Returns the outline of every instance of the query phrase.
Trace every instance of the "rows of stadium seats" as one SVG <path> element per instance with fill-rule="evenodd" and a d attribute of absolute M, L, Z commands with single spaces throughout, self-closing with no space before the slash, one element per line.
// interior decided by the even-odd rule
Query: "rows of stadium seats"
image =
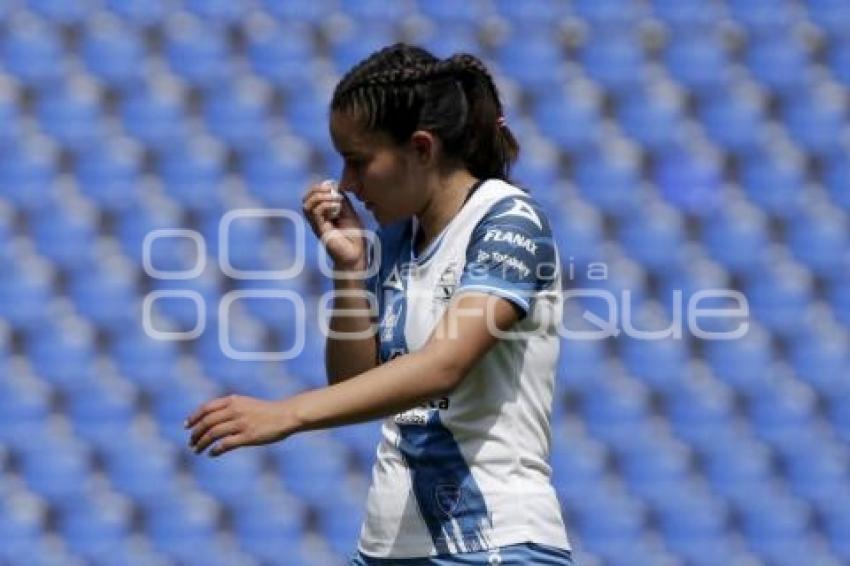
<path fill-rule="evenodd" d="M 850 264 L 847 88 L 850 84 L 850 5 L 844 0 L 572 0 L 485 0 L 460 3 L 448 0 L 10 0 L 0 5 L 0 374 L 0 562 L 14 564 L 330 564 L 354 550 L 376 441 L 376 424 L 305 435 L 268 448 L 238 451 L 213 461 L 189 454 L 181 420 L 202 401 L 229 391 L 275 399 L 323 382 L 317 295 L 327 288 L 315 239 L 307 237 L 305 274 L 287 281 L 237 281 L 223 275 L 219 226 L 228 209 L 264 207 L 300 209 L 300 193 L 311 180 L 336 175 L 341 164 L 328 140 L 325 105 L 341 72 L 375 49 L 404 37 L 446 55 L 463 49 L 485 57 L 503 90 L 507 120 L 524 147 L 515 175 L 549 211 L 570 287 L 611 291 L 618 300 L 620 329 L 664 330 L 683 312 L 684 339 L 564 340 L 553 420 L 553 475 L 581 564 L 720 564 L 838 564 L 850 561 L 850 387 Z M 220 350 L 218 304 L 227 291 L 282 290 L 309 297 L 303 354 L 284 363 L 231 360 Z M 249 298 L 234 305 L 227 333 L 236 351 L 286 350 L 298 341 L 293 305 Z M 284 269 L 293 259 L 294 230 L 289 223 L 239 219 L 228 230 L 227 263 L 236 270 Z M 701 341 L 688 332 L 689 301 L 702 289 L 743 291 L 753 313 L 746 336 L 732 341 Z M 186 332 L 207 320 L 198 339 L 181 342 L 154 340 L 142 330 L 143 299 L 149 291 L 194 291 L 202 298 L 205 313 L 187 296 L 157 300 L 151 323 L 158 331 Z M 143 243 L 152 229 L 196 229 L 206 241 L 204 258 L 189 238 L 160 239 L 150 249 L 150 266 L 165 273 L 202 268 L 193 279 L 153 279 L 145 275 Z M 594 332 L 581 311 L 607 318 L 604 302 L 586 296 L 568 303 L 566 327 Z M 739 324 L 701 318 L 701 329 L 730 332 Z M 605 262 L 607 278 L 592 277 L 593 262 Z M 703 306 L 735 306 L 715 298 Z"/>

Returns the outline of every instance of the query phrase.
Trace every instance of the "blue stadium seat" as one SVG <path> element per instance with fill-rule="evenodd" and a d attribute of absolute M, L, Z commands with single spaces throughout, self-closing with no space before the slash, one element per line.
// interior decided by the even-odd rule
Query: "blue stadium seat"
<path fill-rule="evenodd" d="M 805 449 L 799 452 L 785 463 L 786 476 L 794 494 L 813 503 L 827 503 L 848 487 L 848 480 L 850 476 L 846 451 L 840 445 L 833 448 L 825 447 L 815 444 L 808 444 Z"/>
<path fill-rule="evenodd" d="M 478 27 L 460 22 L 447 22 L 440 24 L 438 20 L 422 27 L 421 31 L 417 31 L 415 38 L 415 43 L 440 58 L 445 58 L 457 53 L 469 53 L 482 57 L 482 47 L 476 33 Z M 475 5 L 471 2 L 462 4 L 447 2 L 450 7 L 460 13 L 468 6 L 471 8 Z M 427 2 L 428 6 L 436 6 L 439 2 Z M 494 64 L 491 70 L 497 73 L 497 68 Z M 507 106 L 507 101 L 503 99 L 503 104 Z"/>
<path fill-rule="evenodd" d="M 382 424 L 378 422 L 368 422 L 359 424 L 333 428 L 330 432 L 333 438 L 349 449 L 349 453 L 356 457 L 360 472 L 365 478 L 371 478 L 372 468 L 375 462 L 377 449 L 382 438 L 381 434 Z"/>
<path fill-rule="evenodd" d="M 529 0 L 525 2 L 514 2 L 510 0 L 495 0 L 496 12 L 512 25 L 516 25 L 521 29 L 538 29 L 544 27 L 557 25 L 570 14 L 567 6 L 556 0 Z M 450 6 L 455 4 L 451 2 L 445 3 Z M 431 4 L 426 1 L 423 5 Z"/>
<path fill-rule="evenodd" d="M 93 558 L 107 554 L 118 549 L 122 542 L 126 544 L 131 533 L 132 509 L 127 500 L 115 494 L 106 492 L 85 495 L 65 506 L 60 510 L 58 523 L 59 531 L 70 549 L 81 556 Z"/>
<path fill-rule="evenodd" d="M 713 491 L 734 501 L 739 501 L 769 481 L 773 474 L 773 462 L 770 450 L 758 442 L 743 437 L 733 443 L 712 446 L 710 452 L 703 455 L 703 469 Z"/>
<path fill-rule="evenodd" d="M 639 84 L 646 73 L 646 63 L 641 44 L 637 36 L 624 33 L 619 33 L 612 35 L 604 34 L 592 35 L 583 46 L 579 58 L 582 65 L 589 76 L 609 91 L 616 92 L 626 92 L 633 89 Z"/>
<path fill-rule="evenodd" d="M 15 142 L 23 137 L 23 126 L 24 122 L 23 117 L 18 100 L 20 94 L 13 91 L 9 92 L 4 92 L 0 91 L 0 124 L 2 124 L 2 128 L 0 128 L 0 155 L 16 143 Z"/>
<path fill-rule="evenodd" d="M 293 0 L 286 2 L 280 2 L 277 0 L 263 0 L 262 5 L 264 10 L 282 22 L 289 22 L 293 21 L 304 22 L 314 24 L 319 24 L 325 21 L 329 13 L 332 13 L 337 3 L 332 0 Z"/>
<path fill-rule="evenodd" d="M 142 155 L 138 146 L 129 140 L 112 138 L 109 142 L 88 148 L 77 155 L 75 161 L 75 174 L 80 192 L 91 200 L 100 208 L 107 212 L 118 213 L 138 204 L 139 197 L 141 193 Z"/>
<path fill-rule="evenodd" d="M 619 469 L 631 492 L 649 501 L 656 502 L 668 499 L 672 490 L 670 486 L 683 485 L 690 479 L 692 454 L 691 450 L 681 442 L 659 437 L 648 442 L 637 443 L 618 455 Z"/>
<path fill-rule="evenodd" d="M 846 333 L 839 328 L 825 327 L 822 331 L 804 335 L 790 344 L 789 359 L 793 365 L 796 375 L 811 386 L 827 399 L 844 392 L 850 390 L 850 383 L 846 382 L 845 377 L 850 370 L 850 351 Z"/>
<path fill-rule="evenodd" d="M 303 91 L 293 99 L 287 101 L 284 110 L 285 123 L 289 126 L 294 134 L 316 147 L 320 148 L 329 146 L 328 119 L 328 105 L 330 101 L 328 96 L 313 89 Z"/>
<path fill-rule="evenodd" d="M 142 143 L 156 149 L 164 150 L 179 144 L 185 140 L 187 128 L 181 97 L 178 93 L 162 90 L 144 89 L 139 91 L 135 91 L 121 100 L 121 117 L 125 131 Z"/>
<path fill-rule="evenodd" d="M 42 139 L 30 142 L 19 140 L 15 145 L 0 151 L 0 198 L 4 198 L 14 206 L 27 210 L 32 210 L 45 205 L 54 189 L 54 182 L 57 176 L 58 156 L 54 146 Z"/>
<path fill-rule="evenodd" d="M 684 340 L 671 337 L 666 339 L 636 337 L 625 339 L 621 347 L 621 355 L 626 368 L 633 375 L 649 385 L 655 390 L 666 390 L 670 387 L 674 387 L 678 381 L 686 378 L 688 370 L 687 363 L 689 356 L 688 345 Z M 633 319 L 633 327 L 640 330 L 655 330 Z M 672 321 L 664 319 L 662 326 L 668 328 L 674 326 Z"/>
<path fill-rule="evenodd" d="M 734 421 L 736 411 L 734 394 L 719 381 L 709 378 L 683 378 L 667 389 L 664 404 L 666 416 L 677 436 L 698 446 L 699 440 L 709 435 L 712 431 L 721 429 L 724 424 Z"/>
<path fill-rule="evenodd" d="M 557 90 L 542 96 L 535 103 L 533 114 L 541 133 L 563 150 L 571 151 L 582 150 L 600 138 L 601 121 L 599 100 L 597 96 L 579 88 L 569 88 L 565 90 Z"/>
<path fill-rule="evenodd" d="M 365 514 L 366 493 L 361 490 L 349 488 L 341 491 L 332 501 L 327 503 L 319 512 L 319 531 L 328 543 L 331 550 L 341 555 L 350 555 L 356 544 L 351 541 L 358 541 Z"/>
<path fill-rule="evenodd" d="M 172 446 L 155 436 L 142 434 L 130 428 L 121 438 L 114 438 L 111 444 L 104 443 L 100 450 L 105 472 L 114 488 L 139 503 L 147 505 L 162 502 L 181 491 L 177 482 L 177 455 Z"/>
<path fill-rule="evenodd" d="M 846 325 L 850 325 L 850 285 L 847 284 L 850 279 L 846 274 L 844 276 L 833 281 L 829 286 L 827 290 L 827 296 L 837 319 Z"/>
<path fill-rule="evenodd" d="M 329 486 L 341 486 L 347 474 L 347 463 L 345 455 L 327 435 L 312 434 L 295 436 L 273 447 L 273 456 L 278 473 L 285 489 L 296 494 L 306 503 L 321 505 L 323 501 L 336 501 L 338 494 L 336 489 L 329 489 Z"/>
<path fill-rule="evenodd" d="M 81 54 L 87 70 L 104 83 L 126 92 L 139 86 L 144 77 L 145 67 L 145 46 L 139 32 L 133 26 L 121 25 L 120 20 L 104 20 L 97 23 L 86 29 L 82 39 Z"/>
<path fill-rule="evenodd" d="M 224 85 L 232 71 L 227 36 L 221 33 L 216 33 L 217 29 L 211 24 L 207 27 L 195 19 L 186 19 L 175 23 L 167 29 L 164 50 L 167 61 L 172 71 L 193 86 L 210 90 Z"/>
<path fill-rule="evenodd" d="M 652 15 L 663 23 L 676 35 L 705 32 L 716 26 L 721 19 L 721 13 L 720 6 L 714 3 L 709 3 L 698 0 L 651 0 Z"/>
<path fill-rule="evenodd" d="M 631 89 L 625 92 L 617 104 L 617 119 L 620 126 L 627 135 L 646 149 L 652 151 L 663 151 L 672 149 L 683 140 L 685 120 L 682 111 L 682 105 L 675 93 L 664 89 L 648 87 Z"/>
<path fill-rule="evenodd" d="M 40 327 L 48 318 L 48 313 L 44 307 L 54 296 L 55 271 L 43 261 L 30 256 L 22 258 L 14 255 L 13 260 L 15 268 L 6 271 L 0 275 L 0 316 L 14 328 L 32 329 Z"/>
<path fill-rule="evenodd" d="M 185 558 L 202 553 L 202 547 L 213 546 L 220 513 L 219 505 L 212 499 L 194 492 L 175 497 L 166 498 L 150 506 L 145 512 L 145 530 L 157 549 L 176 558 Z"/>
<path fill-rule="evenodd" d="M 549 216 L 554 238 L 563 263 L 574 263 L 576 270 L 601 257 L 600 247 L 604 241 L 602 217 L 598 210 L 578 198 L 564 204 L 562 196 L 553 193 L 551 209 L 547 205 L 547 210 L 558 212 Z M 567 278 L 572 279 L 572 274 L 567 271 Z M 540 195 L 535 195 L 538 201 L 541 201 Z"/>
<path fill-rule="evenodd" d="M 543 28 L 532 35 L 520 32 L 511 36 L 499 46 L 495 54 L 495 61 L 501 72 L 523 85 L 533 92 L 541 93 L 558 88 L 564 77 L 563 72 L 566 58 L 564 51 L 557 41 L 555 34 Z"/>
<path fill-rule="evenodd" d="M 307 148 L 300 144 L 271 143 L 242 153 L 240 161 L 240 172 L 249 191 L 265 205 L 271 207 L 288 209 L 300 213 L 302 196 L 308 188 L 311 175 L 308 159 Z"/>
<path fill-rule="evenodd" d="M 700 108 L 699 116 L 710 138 L 724 149 L 740 154 L 750 153 L 758 149 L 764 137 L 765 132 L 764 128 L 765 122 L 763 105 L 756 94 L 732 90 L 728 90 L 705 98 Z"/>
<path fill-rule="evenodd" d="M 70 271 L 84 264 L 90 264 L 97 236 L 99 216 L 94 208 L 87 202 L 80 199 L 71 200 L 66 201 L 56 201 L 39 211 L 31 221 L 31 228 L 37 249 L 40 254 L 50 260 L 58 267 Z"/>
<path fill-rule="evenodd" d="M 749 37 L 788 35 L 797 21 L 794 2 L 787 0 L 730 0 L 728 4 L 730 15 L 735 22 L 743 25 Z"/>
<path fill-rule="evenodd" d="M 850 211 L 850 165 L 840 152 L 827 159 L 825 165 L 825 170 L 823 174 L 823 182 L 833 202 L 846 211 Z"/>
<path fill-rule="evenodd" d="M 80 314 L 99 327 L 115 329 L 139 320 L 139 312 L 140 300 L 137 280 L 139 268 L 120 256 L 101 262 L 91 270 L 80 270 L 74 273 L 69 285 L 69 294 Z"/>
<path fill-rule="evenodd" d="M 208 210 L 217 206 L 222 200 L 222 183 L 224 179 L 226 152 L 221 146 L 212 140 L 201 138 L 191 140 L 187 143 L 173 149 L 160 157 L 159 170 L 166 193 L 180 205 L 192 210 L 199 211 Z"/>
<path fill-rule="evenodd" d="M 833 76 L 846 86 L 850 86 L 850 40 L 846 39 L 832 45 L 829 51 L 828 58 L 828 62 Z M 846 11 L 850 14 L 850 8 Z"/>
<path fill-rule="evenodd" d="M 707 94 L 718 91 L 722 87 L 728 84 L 731 79 L 731 67 L 728 52 L 719 36 L 713 33 L 707 33 L 695 35 L 688 33 L 671 36 L 663 55 L 663 60 L 667 70 L 673 78 L 687 88 L 694 91 Z"/>
<path fill-rule="evenodd" d="M 126 328 L 112 336 L 110 354 L 115 363 L 120 374 L 139 387 L 144 392 L 153 395 L 168 388 L 172 381 L 176 377 L 179 351 L 176 345 L 172 342 L 153 339 L 139 328 Z"/>
<path fill-rule="evenodd" d="M 267 106 L 268 102 L 259 88 L 231 87 L 217 90 L 208 94 L 204 100 L 204 118 L 211 133 L 231 147 L 238 148 L 250 147 L 268 143 L 271 132 L 270 124 L 271 120 Z M 248 81 L 243 80 L 242 83 L 247 85 Z"/>
<path fill-rule="evenodd" d="M 186 6 L 190 12 L 206 20 L 219 25 L 232 25 L 248 15 L 251 3 L 244 0 L 187 0 Z"/>
<path fill-rule="evenodd" d="M 838 92 L 829 94 L 814 93 L 801 96 L 788 101 L 784 108 L 783 117 L 786 126 L 793 140 L 808 152 L 823 155 L 827 155 L 842 151 L 842 137 L 844 133 L 844 126 L 847 120 L 847 109 L 842 94 Z"/>
<path fill-rule="evenodd" d="M 29 431 L 44 423 L 51 414 L 51 388 L 41 380 L 25 374 L 19 375 L 11 372 L 5 361 L 0 363 L 4 373 L 8 372 L 4 380 L 0 381 L 0 442 L 10 448 L 16 448 L 15 440 L 21 438 L 31 443 L 33 435 L 28 435 Z"/>
<path fill-rule="evenodd" d="M 48 325 L 41 326 L 28 336 L 26 353 L 36 373 L 60 391 L 71 391 L 86 384 L 93 377 L 96 352 L 96 343 L 94 331 L 89 324 L 77 318 L 70 318 L 65 320 L 53 321 Z"/>
<path fill-rule="evenodd" d="M 561 353 L 556 375 L 556 383 L 558 388 L 562 388 L 567 391 L 583 391 L 592 386 L 595 381 L 602 378 L 605 374 L 607 357 L 605 345 L 601 340 L 571 340 L 561 339 Z M 591 328 L 583 328 L 570 321 L 565 323 L 565 328 L 576 333 L 583 330 L 589 332 Z"/>
<path fill-rule="evenodd" d="M 92 454 L 86 445 L 68 434 L 54 434 L 37 443 L 21 447 L 20 460 L 20 473 L 31 490 L 53 503 L 59 503 L 77 498 L 80 492 L 92 479 Z"/>
<path fill-rule="evenodd" d="M 817 398 L 807 386 L 796 381 L 775 383 L 772 389 L 751 400 L 750 407 L 750 416 L 754 427 L 759 437 L 770 442 L 777 440 L 781 441 L 783 436 L 791 432 L 800 431 L 813 424 L 816 418 L 816 408 Z"/>
<path fill-rule="evenodd" d="M 166 0 L 106 0 L 106 6 L 124 20 L 130 24 L 144 28 L 151 28 L 163 22 L 168 14 L 168 4 Z"/>
<path fill-rule="evenodd" d="M 153 283 L 153 291 L 178 291 L 182 293 L 197 293 L 201 299 L 201 306 L 197 305 L 194 299 L 184 296 L 162 296 L 155 301 L 152 306 L 153 320 L 153 327 L 162 331 L 189 332 L 203 323 L 201 309 L 206 309 L 206 320 L 214 320 L 217 316 L 217 306 L 222 295 L 222 277 L 219 271 L 213 266 L 208 264 L 206 269 L 200 276 L 187 280 L 158 280 Z"/>
<path fill-rule="evenodd" d="M 696 557 L 691 555 L 695 546 L 701 550 L 711 547 L 712 543 L 722 547 L 730 512 L 727 506 L 709 493 L 694 491 L 660 502 L 658 512 L 660 526 L 667 546 L 676 553 L 695 561 Z"/>
<path fill-rule="evenodd" d="M 809 17 L 812 22 L 828 34 L 835 38 L 846 38 L 850 33 L 850 7 L 842 0 L 807 0 L 806 5 Z"/>
<path fill-rule="evenodd" d="M 792 498 L 773 497 L 764 499 L 741 510 L 743 531 L 747 538 L 748 545 L 759 554 L 767 554 L 787 546 L 794 541 L 800 541 L 806 537 L 809 526 L 811 513 L 806 505 Z"/>
<path fill-rule="evenodd" d="M 760 260 L 770 240 L 766 218 L 763 212 L 745 201 L 730 203 L 712 214 L 705 217 L 703 221 L 702 242 L 713 259 L 731 271 L 738 273 L 751 273 L 761 266 Z"/>
<path fill-rule="evenodd" d="M 96 5 L 92 0 L 28 0 L 27 5 L 32 11 L 52 24 L 63 26 L 69 26 L 81 23 Z"/>
<path fill-rule="evenodd" d="M 801 158 L 794 154 L 780 154 L 776 152 L 764 151 L 749 156 L 743 163 L 739 172 L 740 182 L 748 198 L 771 215 L 786 218 L 796 213 L 802 205 L 802 195 L 805 185 L 805 172 Z"/>
<path fill-rule="evenodd" d="M 632 431 L 649 417 L 649 396 L 646 386 L 633 379 L 608 377 L 595 383 L 586 393 L 581 403 L 581 413 L 589 431 L 595 437 L 607 442 L 614 442 L 627 430 Z"/>
<path fill-rule="evenodd" d="M 405 4 L 399 3 L 388 4 L 379 0 L 338 0 L 338 8 L 339 12 L 348 16 L 353 20 L 359 23 L 362 22 L 369 24 L 384 24 L 395 25 L 405 17 L 409 13 Z"/>
<path fill-rule="evenodd" d="M 754 316 L 770 330 L 784 336 L 798 335 L 806 330 L 800 324 L 812 300 L 813 286 L 812 276 L 805 268 L 790 262 L 773 265 L 760 275 L 753 275 L 745 285 L 745 292 Z"/>
<path fill-rule="evenodd" d="M 845 214 L 836 208 L 827 207 L 811 207 L 795 217 L 791 223 L 790 230 L 787 234 L 789 247 L 796 257 L 800 261 L 817 275 L 829 278 L 839 276 L 846 268 L 847 263 L 848 239 L 848 229 Z"/>
<path fill-rule="evenodd" d="M 254 450 L 242 448 L 219 458 L 198 457 L 191 460 L 191 468 L 199 487 L 220 501 L 228 503 L 234 503 L 241 499 L 244 495 L 256 482 L 262 471 L 262 465 L 261 454 Z"/>
<path fill-rule="evenodd" d="M 615 0 L 600 3 L 593 0 L 576 0 L 572 6 L 573 14 L 583 20 L 593 28 L 598 29 L 615 31 L 633 27 L 641 14 L 641 4 L 633 0 Z"/>
<path fill-rule="evenodd" d="M 144 199 L 136 206 L 124 208 L 118 213 L 115 232 L 120 242 L 123 254 L 132 259 L 140 265 L 142 260 L 144 239 L 154 230 L 162 230 L 185 229 L 181 208 L 171 199 L 151 196 L 143 191 L 138 195 Z"/>
<path fill-rule="evenodd" d="M 117 436 L 124 435 L 135 419 L 137 395 L 134 387 L 124 379 L 111 375 L 89 380 L 86 384 L 73 389 L 67 399 L 68 411 L 75 433 L 80 437 L 95 446 L 99 446 Z"/>
<path fill-rule="evenodd" d="M 781 94 L 786 95 L 798 92 L 805 86 L 809 75 L 808 62 L 808 55 L 802 42 L 789 34 L 785 34 L 760 38 L 750 42 L 745 57 L 745 61 L 749 70 L 756 80 L 769 89 Z"/>
<path fill-rule="evenodd" d="M 38 20 L 22 20 L 15 25 L 2 40 L 2 59 L 6 70 L 24 84 L 39 88 L 46 88 L 56 84 L 61 78 L 65 70 L 65 60 L 59 34 L 53 32 L 51 28 Z"/>
<path fill-rule="evenodd" d="M 575 181 L 583 198 L 599 208 L 602 212 L 619 217 L 624 217 L 634 214 L 638 209 L 641 193 L 639 164 L 635 155 L 625 152 L 620 153 L 597 151 L 584 155 L 576 165 Z"/>
<path fill-rule="evenodd" d="M 676 210 L 662 202 L 652 202 L 630 215 L 620 224 L 618 236 L 623 249 L 634 259 L 653 271 L 662 271 L 669 268 L 670 260 L 674 258 L 685 242 L 684 224 L 682 217 Z"/>
<path fill-rule="evenodd" d="M 603 444 L 583 436 L 576 438 L 565 439 L 560 435 L 553 435 L 550 457 L 553 485 L 565 502 L 586 493 L 596 485 L 604 481 L 608 470 L 610 457 L 608 451 Z"/>
<path fill-rule="evenodd" d="M 163 390 L 154 397 L 152 405 L 152 413 L 158 425 L 161 436 L 169 440 L 174 444 L 188 451 L 187 447 L 190 435 L 184 427 L 185 420 L 204 403 L 222 395 L 222 388 L 212 381 L 202 376 L 196 369 L 179 373 L 177 378 L 170 387 Z"/>
<path fill-rule="evenodd" d="M 316 55 L 312 29 L 308 24 L 286 21 L 275 27 L 262 27 L 255 30 L 248 27 L 248 43 L 246 53 L 253 71 L 276 87 L 288 93 L 296 93 L 311 86 L 317 71 L 317 65 L 313 62 Z"/>
<path fill-rule="evenodd" d="M 335 68 L 339 73 L 343 73 L 350 69 L 356 64 L 373 53 L 397 41 L 397 31 L 394 25 L 387 23 L 373 22 L 369 24 L 368 31 L 364 30 L 365 22 L 360 22 L 353 25 L 346 31 L 330 38 L 331 42 L 330 56 Z"/>
<path fill-rule="evenodd" d="M 230 514 L 232 518 L 233 530 L 241 547 L 253 555 L 270 562 L 278 561 L 283 555 L 294 564 L 300 565 L 305 561 L 298 548 L 304 534 L 305 509 L 297 499 L 285 495 L 279 491 L 264 489 L 254 496 L 252 491 L 248 491 L 253 495 L 233 501 L 230 507 Z"/>
<path fill-rule="evenodd" d="M 480 2 L 465 2 L 461 4 L 447 0 L 416 0 L 417 12 L 434 22 L 439 29 L 448 26 L 461 26 L 471 30 L 476 28 L 481 21 L 493 12 Z M 536 23 L 544 23 L 548 24 L 557 19 L 558 8 L 554 4 L 540 1 L 519 3 L 507 1 L 496 1 L 496 12 L 503 16 L 507 21 L 512 22 L 532 20 Z"/>
<path fill-rule="evenodd" d="M 208 254 L 212 257 L 217 257 L 222 264 L 226 261 L 234 268 L 240 270 L 268 270 L 272 268 L 267 263 L 264 251 L 265 244 L 270 235 L 268 220 L 264 218 L 250 217 L 236 217 L 229 224 L 222 235 L 221 230 L 223 214 L 221 210 L 214 208 L 207 211 L 201 219 L 200 231 L 207 244 Z M 221 238 L 226 238 L 227 252 L 226 257 L 221 247 Z"/>
<path fill-rule="evenodd" d="M 686 212 L 697 215 L 706 215 L 716 209 L 721 203 L 722 168 L 716 155 L 706 152 L 700 152 L 686 148 L 680 148 L 664 154 L 660 158 L 655 170 L 655 180 L 664 198 L 676 207 Z"/>
<path fill-rule="evenodd" d="M 14 493 L 5 493 L 0 508 L 0 559 L 10 563 L 15 560 L 20 560 L 21 554 L 30 559 L 34 558 L 37 548 L 43 546 L 43 533 L 47 526 L 47 505 L 22 486 L 16 486 Z"/>
<path fill-rule="evenodd" d="M 738 391 L 750 393 L 756 393 L 772 386 L 771 382 L 774 357 L 771 347 L 769 334 L 761 327 L 751 323 L 748 333 L 739 339 L 728 341 L 713 341 L 706 344 L 704 350 L 706 358 L 713 372 L 723 381 Z"/>
<path fill-rule="evenodd" d="M 624 556 L 623 551 L 630 546 L 637 544 L 646 520 L 646 509 L 634 499 L 606 493 L 586 498 L 587 504 L 576 510 L 577 515 L 576 519 L 577 533 L 586 548 L 607 558 L 619 555 Z"/>

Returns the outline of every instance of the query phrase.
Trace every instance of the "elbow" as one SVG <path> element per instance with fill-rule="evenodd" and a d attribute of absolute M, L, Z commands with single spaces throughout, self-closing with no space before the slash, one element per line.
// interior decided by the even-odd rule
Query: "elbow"
<path fill-rule="evenodd" d="M 445 357 L 433 357 L 426 354 L 431 365 L 435 368 L 434 375 L 434 396 L 449 395 L 462 381 L 467 372 L 466 368 L 462 367 L 453 360 Z"/>

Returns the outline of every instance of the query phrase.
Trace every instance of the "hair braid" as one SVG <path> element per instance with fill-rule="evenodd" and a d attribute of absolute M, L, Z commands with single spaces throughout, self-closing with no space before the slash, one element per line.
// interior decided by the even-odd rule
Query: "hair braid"
<path fill-rule="evenodd" d="M 350 112 L 361 119 L 367 129 L 387 132 L 399 143 L 407 141 L 416 129 L 426 129 L 440 138 L 447 158 L 461 161 L 475 177 L 508 179 L 510 166 L 518 155 L 518 145 L 508 128 L 503 125 L 502 107 L 494 80 L 482 61 L 471 54 L 458 53 L 442 61 L 424 49 L 403 44 L 395 44 L 378 51 L 356 65 L 344 76 L 335 89 L 331 105 L 332 110 Z"/>

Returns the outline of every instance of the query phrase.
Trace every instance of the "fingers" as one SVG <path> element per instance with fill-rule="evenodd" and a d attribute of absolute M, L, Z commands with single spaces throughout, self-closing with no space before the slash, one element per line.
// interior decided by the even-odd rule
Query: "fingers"
<path fill-rule="evenodd" d="M 244 445 L 247 443 L 245 439 L 242 435 L 239 434 L 233 435 L 227 437 L 218 443 L 214 448 L 210 450 L 209 455 L 212 457 L 216 457 L 233 449 Z"/>
<path fill-rule="evenodd" d="M 199 421 L 195 427 L 190 439 L 190 447 L 197 444 L 200 438 L 210 429 L 233 418 L 233 412 L 227 408 L 223 408 L 216 411 L 209 413 Z"/>
<path fill-rule="evenodd" d="M 231 399 L 230 397 L 221 397 L 213 400 L 203 405 L 194 413 L 184 421 L 184 428 L 188 429 L 194 427 L 196 423 L 209 413 L 226 407 L 230 403 Z"/>
<path fill-rule="evenodd" d="M 200 454 L 211 444 L 216 441 L 239 433 L 241 429 L 236 421 L 228 420 L 210 428 L 201 436 L 194 448 L 195 454 Z"/>

